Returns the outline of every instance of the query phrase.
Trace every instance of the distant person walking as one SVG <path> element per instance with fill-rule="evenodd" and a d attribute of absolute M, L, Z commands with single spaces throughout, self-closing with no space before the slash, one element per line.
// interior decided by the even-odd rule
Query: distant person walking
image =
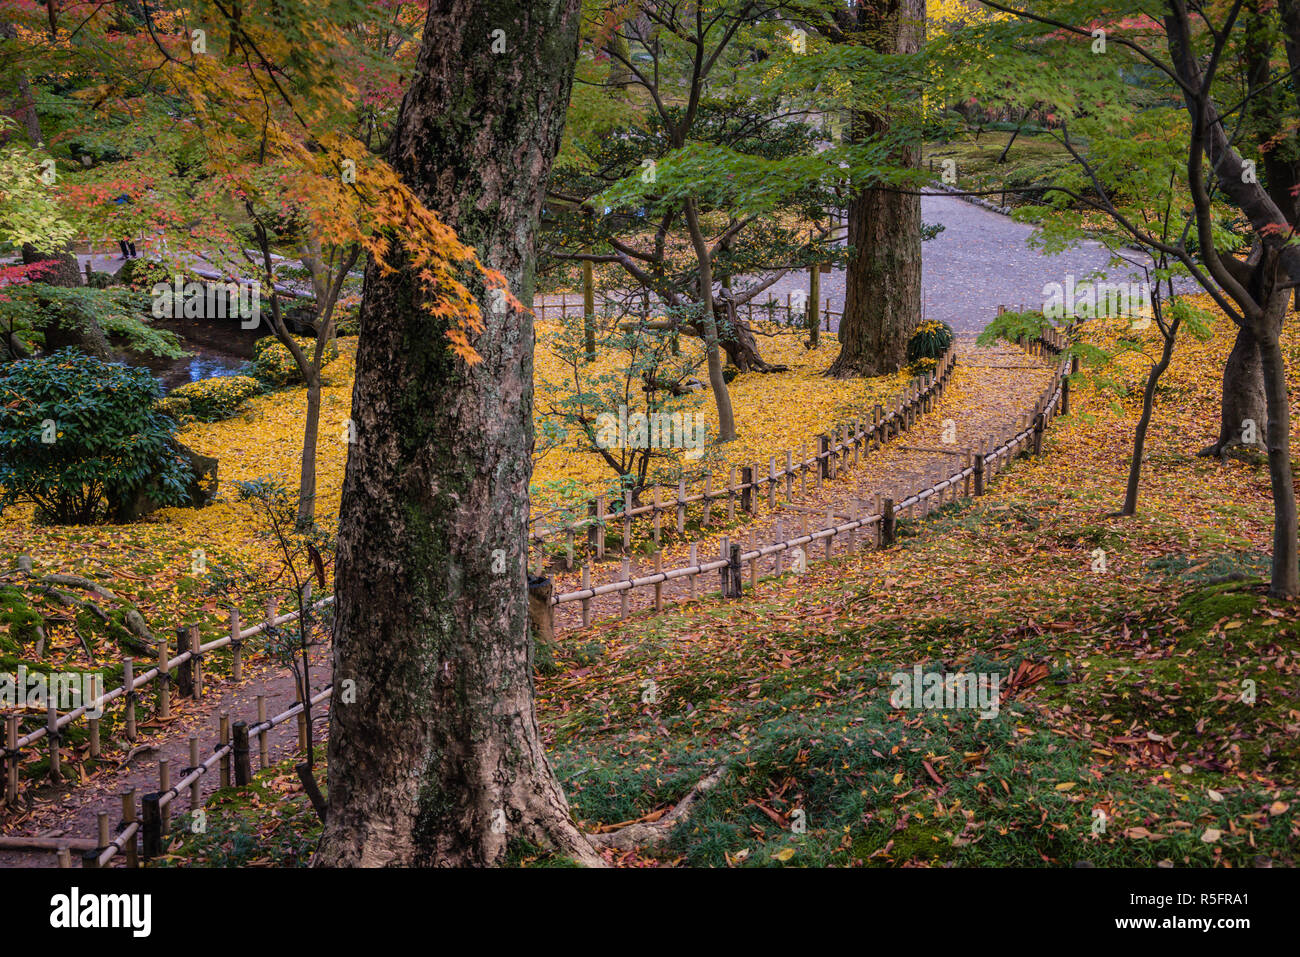
<path fill-rule="evenodd" d="M 138 258 L 137 250 L 134 241 L 128 238 L 119 239 L 119 245 L 123 259 L 127 260 Z M 119 205 L 130 203 L 130 198 L 128 194 L 123 194 L 115 198 L 114 202 Z"/>

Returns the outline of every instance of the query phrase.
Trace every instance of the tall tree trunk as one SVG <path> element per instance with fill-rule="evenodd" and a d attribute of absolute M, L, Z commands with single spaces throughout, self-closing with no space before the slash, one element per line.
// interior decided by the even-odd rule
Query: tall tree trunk
<path fill-rule="evenodd" d="M 1300 573 L 1297 548 L 1297 505 L 1290 447 L 1290 405 L 1285 363 L 1279 340 L 1283 322 L 1291 296 L 1289 289 L 1274 290 L 1267 301 L 1262 329 L 1257 331 L 1268 407 L 1267 439 L 1271 490 L 1274 503 L 1273 551 L 1270 593 L 1273 597 L 1291 599 L 1300 596 Z"/>
<path fill-rule="evenodd" d="M 1169 331 L 1165 333 L 1161 357 L 1149 372 L 1144 390 L 1142 411 L 1134 433 L 1133 450 L 1123 507 L 1120 514 L 1124 516 L 1136 515 L 1145 444 L 1155 404 L 1155 395 L 1159 380 L 1171 364 L 1179 322 L 1176 318 L 1171 320 Z"/>
<path fill-rule="evenodd" d="M 1197 453 L 1202 456 L 1221 456 L 1232 446 L 1243 446 L 1265 451 L 1268 418 L 1263 370 L 1259 347 L 1253 334 L 1247 328 L 1239 328 L 1232 350 L 1225 365 L 1222 382 L 1221 422 L 1219 435 L 1216 442 Z"/>
<path fill-rule="evenodd" d="M 590 864 L 601 862 L 574 824 L 542 747 L 535 714 L 526 573 L 534 334 L 528 310 L 492 310 L 482 295 L 484 331 L 472 342 L 482 361 L 471 366 L 454 356 L 445 337 L 449 320 L 432 316 L 398 235 L 389 273 L 369 264 L 365 278 L 352 413 L 358 432 L 349 452 L 340 516 L 329 769 L 329 813 L 316 864 L 326 866 L 489 865 L 502 863 L 511 838 L 547 845 Z M 416 66 L 396 126 L 388 157 L 399 173 L 488 266 L 501 271 L 523 304 L 532 299 L 535 232 L 547 180 L 559 142 L 575 63 L 580 13 L 578 0 L 441 0 L 430 5 Z M 505 31 L 506 52 L 493 52 L 494 30 Z M 347 682 L 355 682 L 355 703 L 349 703 Z"/>
<path fill-rule="evenodd" d="M 321 381 L 318 373 L 314 378 L 309 379 L 307 387 L 307 406 L 305 419 L 300 470 L 300 486 L 296 522 L 299 528 L 309 528 L 315 521 L 316 485 L 316 466 L 321 398 Z"/>
<path fill-rule="evenodd" d="M 689 232 L 697 259 L 698 279 L 698 294 L 701 308 L 700 325 L 706 353 L 708 376 L 718 416 L 718 443 L 733 441 L 737 434 L 733 409 L 721 362 L 718 325 L 714 311 L 714 299 L 712 293 L 713 276 L 711 259 L 699 220 L 697 207 L 694 198 L 686 199 L 685 212 Z"/>
<path fill-rule="evenodd" d="M 25 130 L 32 146 L 41 146 L 44 142 L 42 130 L 32 87 L 25 71 L 19 69 L 16 84 L 18 105 L 16 112 L 20 115 Z M 0 24 L 0 39 L 13 40 L 17 38 L 17 31 L 13 23 Z"/>
<path fill-rule="evenodd" d="M 854 193 L 848 204 L 848 244 L 854 248 L 846 268 L 846 302 L 839 330 L 840 352 L 827 374 L 838 377 L 868 376 L 894 372 L 905 363 L 907 342 L 921 317 L 921 226 L 920 197 L 883 189 L 865 188 Z M 881 53 L 915 54 L 924 38 L 926 0 L 878 0 L 857 5 L 858 30 L 869 34 L 868 44 Z M 849 128 L 852 141 L 861 143 L 888 133 L 891 127 L 890 114 L 854 111 Z M 919 169 L 921 154 L 919 142 L 901 147 L 892 158 L 896 165 Z"/>

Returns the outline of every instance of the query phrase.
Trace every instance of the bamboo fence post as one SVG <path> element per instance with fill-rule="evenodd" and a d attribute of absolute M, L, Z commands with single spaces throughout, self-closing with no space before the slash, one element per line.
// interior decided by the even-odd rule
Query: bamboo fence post
<path fill-rule="evenodd" d="M 750 466 L 741 466 L 741 495 L 740 508 L 743 513 L 752 514 L 754 510 L 753 493 L 754 469 Z"/>
<path fill-rule="evenodd" d="M 620 618 L 625 620 L 628 616 L 629 610 L 629 603 L 631 587 L 620 590 Z M 630 566 L 630 560 L 625 556 L 622 560 L 621 577 L 621 581 L 630 581 L 631 577 Z"/>
<path fill-rule="evenodd" d="M 703 498 L 703 509 L 702 526 L 708 528 L 711 523 L 712 499 L 712 470 L 705 476 L 705 480 Z"/>
<path fill-rule="evenodd" d="M 136 797 L 137 789 L 132 786 L 123 791 L 121 796 L 122 808 L 122 820 L 124 829 L 137 822 L 136 811 Z M 138 868 L 138 833 L 126 839 L 123 848 L 125 855 L 126 867 L 131 868 Z"/>
<path fill-rule="evenodd" d="M 693 570 L 688 576 L 689 592 L 689 597 L 692 602 L 697 598 L 697 572 Z M 693 542 L 689 547 L 689 554 L 688 561 L 691 568 L 694 569 L 698 568 L 698 564 L 697 544 Z"/>
<path fill-rule="evenodd" d="M 660 547 L 661 535 L 661 509 L 660 486 L 656 483 L 653 487 L 653 506 L 652 510 L 653 522 L 653 538 L 656 548 Z"/>
<path fill-rule="evenodd" d="M 606 535 L 607 500 L 605 495 L 599 495 L 596 500 L 597 519 L 596 532 L 596 554 L 597 560 L 603 560 L 605 555 Z"/>
<path fill-rule="evenodd" d="M 587 509 L 588 519 L 586 526 L 586 533 L 588 548 L 594 552 L 596 545 L 596 522 L 597 508 L 596 501 L 594 498 L 588 501 Z"/>
<path fill-rule="evenodd" d="M 629 490 L 624 493 L 623 527 L 623 551 L 625 555 L 629 553 L 631 547 L 632 535 L 632 492 Z"/>
<path fill-rule="evenodd" d="M 136 741 L 136 692 L 134 686 L 134 660 L 128 655 L 123 658 L 123 686 L 125 690 L 125 713 L 126 737 L 129 742 Z"/>
<path fill-rule="evenodd" d="M 67 844 L 60 844 L 56 851 L 56 856 L 59 868 L 65 868 L 70 869 L 72 865 L 71 850 Z"/>
<path fill-rule="evenodd" d="M 241 720 L 234 723 L 233 728 L 233 746 L 235 781 L 237 786 L 245 786 L 250 783 L 252 774 L 251 767 L 248 727 L 247 723 Z"/>
<path fill-rule="evenodd" d="M 806 497 L 807 491 L 807 461 L 808 457 L 807 444 L 807 440 L 802 440 L 801 445 L 800 478 L 800 499 Z"/>
<path fill-rule="evenodd" d="M 767 497 L 769 510 L 775 510 L 775 505 L 776 487 L 777 483 L 776 474 L 776 460 L 775 456 L 771 456 L 769 462 L 768 482 Z"/>
<path fill-rule="evenodd" d="M 157 644 L 158 689 L 157 700 L 158 718 L 165 720 L 170 719 L 170 681 L 168 649 L 166 639 L 158 639 Z"/>
<path fill-rule="evenodd" d="M 743 597 L 743 587 L 740 557 L 741 550 L 739 545 L 731 544 L 724 537 L 723 542 L 723 550 L 724 556 L 727 560 L 727 565 L 720 569 L 722 585 L 722 596 L 726 599 L 737 599 Z"/>
<path fill-rule="evenodd" d="M 892 547 L 895 539 L 896 523 L 896 518 L 894 510 L 894 500 L 888 497 L 884 501 L 884 509 L 882 519 L 882 548 Z"/>
<path fill-rule="evenodd" d="M 877 403 L 873 408 L 872 417 L 872 449 L 878 449 L 883 443 L 883 407 Z"/>
<path fill-rule="evenodd" d="M 654 595 L 655 611 L 656 615 L 660 614 L 663 608 L 662 593 L 662 580 L 654 582 Z M 654 555 L 654 571 L 657 576 L 662 573 L 662 552 L 657 550 Z"/>
<path fill-rule="evenodd" d="M 574 534 L 571 526 L 566 529 L 566 546 L 565 563 L 566 571 L 571 571 L 574 563 Z"/>
<path fill-rule="evenodd" d="M 18 766 L 19 756 L 17 752 L 18 724 L 18 715 L 8 715 L 5 720 L 5 741 L 6 751 L 4 764 L 5 768 L 5 793 L 6 803 L 12 806 L 17 802 Z"/>
<path fill-rule="evenodd" d="M 142 799 L 142 857 L 147 861 L 162 854 L 162 836 L 160 828 L 160 799 L 161 795 L 157 792 L 145 793 Z"/>
<path fill-rule="evenodd" d="M 171 788 L 170 759 L 163 757 L 158 760 L 159 786 L 159 794 L 166 794 Z M 160 805 L 161 822 L 160 823 L 161 831 L 166 834 L 169 830 L 169 822 L 171 811 L 170 801 L 166 806 Z"/>
<path fill-rule="evenodd" d="M 756 594 L 758 585 L 758 555 L 750 560 L 750 574 L 751 590 Z M 757 551 L 757 542 L 755 530 L 751 528 L 749 534 L 750 551 Z"/>
<path fill-rule="evenodd" d="M 201 765 L 199 740 L 197 734 L 191 734 L 188 739 L 189 745 L 190 763 L 191 767 L 186 771 L 189 773 L 197 769 Z M 201 778 L 195 778 L 190 784 L 190 806 L 191 812 L 202 806 L 202 795 Z"/>
<path fill-rule="evenodd" d="M 228 750 L 219 760 L 219 769 L 220 787 L 225 788 L 231 786 L 231 758 Z M 230 744 L 230 720 L 228 712 L 222 712 L 219 717 L 219 735 L 218 744 L 219 748 L 224 748 Z"/>
<path fill-rule="evenodd" d="M 774 556 L 774 574 L 779 577 L 783 574 L 784 554 L 784 550 L 778 550 Z M 777 542 L 785 542 L 785 538 L 783 526 L 783 519 L 778 517 L 775 522 L 775 533 Z"/>
<path fill-rule="evenodd" d="M 729 469 L 727 496 L 727 519 L 728 525 L 734 523 L 735 517 L 735 468 L 734 466 Z"/>
<path fill-rule="evenodd" d="M 784 475 L 785 495 L 787 504 L 792 500 L 793 490 L 793 468 L 792 461 L 793 455 L 792 450 L 788 449 L 785 452 L 785 464 Z"/>
<path fill-rule="evenodd" d="M 1034 431 L 1033 438 L 1033 455 L 1036 457 L 1041 456 L 1042 450 L 1043 437 L 1045 429 L 1045 414 L 1041 411 L 1036 414 L 1033 427 Z"/>
<path fill-rule="evenodd" d="M 685 478 L 679 476 L 677 492 L 676 517 L 676 525 L 678 534 L 682 536 L 685 532 L 686 520 L 685 485 Z"/>
<path fill-rule="evenodd" d="M 590 597 L 583 597 L 580 602 L 581 606 L 583 628 L 589 628 L 591 623 L 591 601 Z M 590 589 L 591 585 L 591 571 L 589 565 L 584 565 L 582 569 L 582 589 L 585 591 Z"/>
<path fill-rule="evenodd" d="M 853 467 L 855 471 L 859 466 L 859 460 L 860 448 L 862 440 L 862 429 L 858 418 L 854 417 L 852 426 L 853 432 L 853 439 L 852 443 L 853 453 Z"/>
<path fill-rule="evenodd" d="M 93 759 L 98 759 L 101 755 L 100 726 L 100 722 L 98 718 L 88 718 L 89 741 L 89 757 Z"/>
<path fill-rule="evenodd" d="M 62 781 L 61 764 L 60 733 L 57 725 L 58 714 L 54 701 L 49 701 L 47 707 L 47 737 L 49 741 L 49 767 L 48 772 L 50 780 L 56 784 Z"/>
<path fill-rule="evenodd" d="M 194 698 L 193 669 L 194 655 L 192 652 L 189 657 L 177 670 L 177 685 L 178 693 L 181 697 Z M 179 625 L 175 628 L 178 656 L 192 650 L 189 648 L 190 633 L 186 625 Z"/>
<path fill-rule="evenodd" d="M 188 626 L 189 644 L 192 655 L 191 659 L 193 684 L 193 697 L 197 700 L 203 697 L 203 683 L 201 639 L 199 625 L 195 623 Z"/>
<path fill-rule="evenodd" d="M 260 694 L 257 697 L 257 714 L 259 729 L 258 735 L 259 747 L 259 762 L 261 769 L 265 770 L 269 765 L 269 756 L 267 732 L 264 726 L 266 722 L 266 703 L 264 695 Z"/>
<path fill-rule="evenodd" d="M 823 481 L 831 477 L 830 441 L 826 433 L 817 434 L 818 480 L 819 487 Z"/>
<path fill-rule="evenodd" d="M 825 558 L 829 560 L 832 556 L 833 552 L 833 546 L 836 533 L 835 529 L 836 523 L 834 511 L 834 507 L 829 507 L 827 514 L 827 527 L 831 530 L 829 535 L 825 538 Z"/>

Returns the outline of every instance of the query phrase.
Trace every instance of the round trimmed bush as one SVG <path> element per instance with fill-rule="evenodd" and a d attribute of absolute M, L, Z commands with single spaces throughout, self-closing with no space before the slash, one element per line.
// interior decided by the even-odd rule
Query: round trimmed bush
<path fill-rule="evenodd" d="M 288 348 L 275 338 L 269 336 L 258 340 L 255 344 L 255 358 L 252 365 L 252 373 L 259 380 L 273 387 L 280 387 L 303 384 L 304 380 Z M 309 358 L 314 355 L 315 339 L 307 337 L 294 337 L 295 341 Z M 331 340 L 326 346 L 323 358 L 322 369 L 338 357 L 337 343 Z"/>
<path fill-rule="evenodd" d="M 50 355 L 16 361 L 0 368 L 0 511 L 19 502 L 35 504 L 38 520 L 55 524 L 93 524 L 107 520 L 120 506 L 149 485 L 151 497 L 164 506 L 186 502 L 192 469 L 174 446 L 175 421 L 155 406 L 161 388 L 150 370 L 108 362 L 68 349 Z"/>
<path fill-rule="evenodd" d="M 261 393 L 264 387 L 258 380 L 249 376 L 236 375 L 232 376 L 221 376 L 195 381 L 173 389 L 159 404 L 162 409 L 176 416 L 187 414 L 200 421 L 213 422 L 229 418 L 247 398 Z"/>

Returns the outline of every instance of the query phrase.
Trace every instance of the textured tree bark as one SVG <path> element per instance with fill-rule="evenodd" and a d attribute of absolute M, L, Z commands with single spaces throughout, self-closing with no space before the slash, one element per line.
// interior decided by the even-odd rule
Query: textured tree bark
<path fill-rule="evenodd" d="M 1297 503 L 1290 448 L 1290 403 L 1285 363 L 1279 340 L 1280 331 L 1291 296 L 1289 289 L 1273 290 L 1268 300 L 1261 325 L 1265 327 L 1257 337 L 1263 371 L 1268 414 L 1267 439 L 1271 488 L 1274 506 L 1272 570 L 1269 594 L 1276 598 L 1293 599 L 1300 596 L 1300 570 L 1297 546 Z"/>
<path fill-rule="evenodd" d="M 1249 329 L 1239 328 L 1233 348 L 1226 363 L 1223 375 L 1220 432 L 1215 442 L 1199 452 L 1200 457 L 1221 456 L 1230 448 L 1236 446 L 1254 448 L 1262 452 L 1268 451 L 1265 442 L 1268 421 L 1263 368 L 1258 344 Z M 1247 441 L 1252 430 L 1254 434 L 1253 441 Z"/>
<path fill-rule="evenodd" d="M 397 271 L 366 270 L 353 401 L 356 440 L 350 450 L 341 505 L 329 767 L 329 814 L 316 863 L 325 866 L 493 865 L 503 862 L 510 839 L 521 838 L 596 865 L 601 861 L 575 826 L 544 752 L 537 729 L 527 608 L 526 545 L 532 428 L 533 329 L 530 312 L 483 308 L 484 331 L 472 343 L 483 361 L 468 367 L 447 348 L 447 322 L 421 309 L 421 291 L 399 245 L 390 259 Z M 531 302 L 535 231 L 546 184 L 559 142 L 576 57 L 579 0 L 441 0 L 430 5 L 417 64 L 401 110 L 388 157 L 400 174 L 490 267 L 501 270 L 521 302 Z M 491 51 L 497 29 L 505 31 L 505 53 Z M 355 682 L 355 703 L 346 703 L 348 681 Z"/>
<path fill-rule="evenodd" d="M 868 376 L 897 371 L 906 360 L 906 344 L 921 317 L 921 225 L 920 196 L 866 187 L 851 196 L 848 208 L 848 242 L 854 250 L 847 264 L 845 309 L 839 328 L 840 352 L 827 374 L 838 377 Z M 916 53 L 924 36 L 926 0 L 877 0 L 856 5 L 856 28 L 870 33 L 869 45 L 883 53 Z M 892 122 L 888 113 L 853 112 L 849 133 L 857 143 L 888 133 Z M 919 168 L 920 142 L 900 147 L 892 158 L 895 165 Z"/>

